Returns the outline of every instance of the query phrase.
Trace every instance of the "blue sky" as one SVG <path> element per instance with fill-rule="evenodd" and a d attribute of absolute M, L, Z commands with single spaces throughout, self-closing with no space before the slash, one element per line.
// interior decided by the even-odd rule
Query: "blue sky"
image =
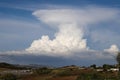
<path fill-rule="evenodd" d="M 110 56 L 115 56 L 117 55 L 113 53 L 120 49 L 120 43 L 119 45 L 120 37 L 119 38 L 120 30 L 120 15 L 119 17 L 120 11 L 120 1 L 118 0 L 63 0 L 10 0 L 0 0 L 0 53 L 5 55 L 6 56 L 1 56 L 1 61 L 3 61 L 15 63 L 19 62 L 20 63 L 37 63 L 41 64 L 58 65 L 57 62 L 61 65 L 72 64 L 83 65 L 87 65 L 95 63 L 99 65 L 105 63 L 114 64 L 116 63 L 115 58 Z M 90 59 L 97 56 L 100 59 Z M 102 57 L 106 55 L 107 57 Z M 65 57 L 61 59 L 64 55 Z M 80 56 L 76 58 L 76 56 Z M 18 61 L 21 60 L 21 62 Z M 26 62 L 23 61 L 26 60 Z M 91 53 L 96 53 L 94 54 Z M 10 56 L 13 55 L 12 57 Z M 24 57 L 22 56 L 25 55 Z"/>

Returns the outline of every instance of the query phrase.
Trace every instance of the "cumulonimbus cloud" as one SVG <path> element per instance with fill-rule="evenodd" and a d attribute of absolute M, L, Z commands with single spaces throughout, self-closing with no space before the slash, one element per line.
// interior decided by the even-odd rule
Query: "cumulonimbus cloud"
<path fill-rule="evenodd" d="M 17 56 L 20 55 L 37 55 L 42 56 L 61 57 L 61 56 L 67 58 L 65 57 L 79 58 L 96 59 L 100 58 L 101 59 L 111 58 L 116 55 L 116 54 L 119 50 L 117 46 L 118 45 L 113 45 L 109 48 L 102 51 L 98 51 L 90 48 L 89 47 L 87 44 L 87 39 L 84 38 L 85 32 L 86 27 L 89 27 L 89 24 L 96 24 L 102 22 L 116 19 L 120 12 L 120 11 L 116 9 L 106 8 L 96 7 L 96 6 L 94 7 L 88 7 L 77 9 L 56 9 L 43 9 L 34 11 L 32 14 L 40 20 L 40 22 L 42 22 L 46 24 L 50 27 L 54 29 L 58 29 L 56 33 L 52 36 L 54 36 L 54 39 L 50 39 L 48 35 L 42 35 L 40 39 L 34 40 L 30 46 L 24 50 L 20 51 L 14 51 L 0 52 L 0 56 L 13 55 Z"/>
<path fill-rule="evenodd" d="M 88 40 L 84 39 L 84 32 L 85 32 L 84 28 L 88 26 L 90 24 L 96 24 L 103 21 L 108 21 L 113 19 L 116 18 L 117 15 L 118 17 L 119 11 L 115 9 L 95 7 L 85 7 L 87 8 L 75 9 L 47 9 L 37 10 L 33 12 L 33 15 L 37 17 L 40 21 L 45 23 L 52 28 L 56 28 L 59 30 L 54 35 L 55 38 L 51 40 L 48 35 L 44 35 L 39 39 L 38 40 L 34 40 L 30 47 L 25 50 L 26 51 L 29 53 L 41 55 L 58 56 L 63 56 L 74 55 L 74 53 L 75 53 L 86 51 L 91 51 L 87 45 L 87 41 Z M 95 50 L 94 52 L 96 52 Z M 80 54 L 82 53 L 78 53 Z"/>

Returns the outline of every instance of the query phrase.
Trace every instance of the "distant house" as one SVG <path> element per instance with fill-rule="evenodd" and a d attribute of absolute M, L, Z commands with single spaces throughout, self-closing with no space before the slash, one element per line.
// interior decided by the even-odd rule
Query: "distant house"
<path fill-rule="evenodd" d="M 104 70 L 102 69 L 96 69 L 96 71 L 100 72 Z"/>
<path fill-rule="evenodd" d="M 116 72 L 114 71 L 119 71 L 119 69 L 117 68 L 109 68 L 111 69 L 107 69 L 107 71 L 111 71 Z M 97 69 L 95 70 L 99 72 L 104 71 L 103 69 Z"/>
<path fill-rule="evenodd" d="M 5 71 L 1 71 L 0 74 L 4 74 L 9 73 L 22 75 L 23 74 L 32 74 L 32 71 L 30 70 L 3 70 Z"/>
<path fill-rule="evenodd" d="M 117 68 L 111 68 L 110 71 L 119 71 L 119 69 Z"/>
<path fill-rule="evenodd" d="M 87 69 L 84 67 L 79 67 L 80 70 Z"/>

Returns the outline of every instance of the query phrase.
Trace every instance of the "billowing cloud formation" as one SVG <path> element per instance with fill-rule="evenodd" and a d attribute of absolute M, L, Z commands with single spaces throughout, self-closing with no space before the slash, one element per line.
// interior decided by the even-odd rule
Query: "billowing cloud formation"
<path fill-rule="evenodd" d="M 118 45 L 113 44 L 115 45 L 111 45 L 109 49 L 105 49 L 103 50 L 112 54 L 112 55 L 116 55 L 119 50 L 120 49 L 116 46 Z"/>
<path fill-rule="evenodd" d="M 45 23 L 51 27 L 53 28 L 57 28 L 58 29 L 58 33 L 57 31 L 54 36 L 55 38 L 51 40 L 48 35 L 43 35 L 40 39 L 36 40 L 34 40 L 30 47 L 25 50 L 29 53 L 30 53 L 42 55 L 58 56 L 73 55 L 71 54 L 82 52 L 83 54 L 83 51 L 90 51 L 89 47 L 87 45 L 86 39 L 82 38 L 84 37 L 84 32 L 85 32 L 84 28 L 88 26 L 90 24 L 96 24 L 103 21 L 108 21 L 113 19 L 118 15 L 119 11 L 117 10 L 106 8 L 102 8 L 96 7 L 98 8 L 91 7 L 90 8 L 76 9 L 52 9 L 38 10 L 34 12 L 33 13 L 34 17 L 35 16 L 41 21 Z"/>
<path fill-rule="evenodd" d="M 106 32 L 106 30 L 103 30 L 104 25 L 99 32 L 99 34 L 97 34 L 95 33 L 99 31 L 94 32 L 91 30 L 93 33 L 89 35 L 88 34 L 86 38 L 86 28 L 88 32 L 89 30 L 88 26 L 89 27 L 93 28 L 91 25 L 92 24 L 98 25 L 93 27 L 99 29 L 97 26 L 101 25 L 99 23 L 104 22 L 108 24 L 109 23 L 113 21 L 115 21 L 115 22 L 120 20 L 119 17 L 119 10 L 111 8 L 102 8 L 98 7 L 94 6 L 96 7 L 87 7 L 76 9 L 66 9 L 62 7 L 62 10 L 61 8 L 57 9 L 44 9 L 38 10 L 33 12 L 33 15 L 39 19 L 41 24 L 41 22 L 47 25 L 51 28 L 56 30 L 56 33 L 52 36 L 52 40 L 50 35 L 50 38 L 49 35 L 44 35 L 40 37 L 42 38 L 33 41 L 31 45 L 31 46 L 24 50 L 19 51 L 13 50 L 15 51 L 10 51 L 0 52 L 0 61 L 4 61 L 14 63 L 23 63 L 32 64 L 34 63 L 52 65 L 62 65 L 75 64 L 79 65 L 101 64 L 108 64 L 110 63 L 115 64 L 115 58 L 117 54 L 118 49 L 117 45 L 112 45 L 110 48 L 106 49 L 103 49 L 107 47 L 111 44 L 118 44 L 114 42 L 117 41 L 119 41 L 119 38 L 118 39 L 114 41 L 110 41 L 110 40 L 114 40 L 115 37 L 120 37 L 113 34 L 109 34 L 113 31 Z M 92 38 L 93 42 L 95 41 L 96 43 L 95 44 L 93 43 L 92 45 L 96 47 L 95 49 L 92 49 L 90 44 L 91 44 L 90 40 L 86 40 L 92 35 L 93 36 Z M 103 41 L 104 43 L 102 49 L 105 50 L 101 51 L 100 47 L 97 46 L 100 45 L 96 42 L 99 42 L 99 41 Z M 44 34 L 46 32 L 41 31 L 41 28 L 37 29 Z M 106 46 L 107 43 L 111 42 L 110 44 Z M 108 38 L 108 36 L 111 36 L 111 38 Z M 27 25 L 28 28 L 31 26 Z M 87 41 L 88 41 L 89 44 L 87 44 Z M 31 27 L 35 25 L 33 23 L 33 25 Z M 108 26 L 107 24 L 106 29 Z M 35 31 L 37 34 L 36 30 Z M 90 45 L 91 47 L 89 48 Z"/>
<path fill-rule="evenodd" d="M 83 37 L 83 32 L 79 29 L 77 28 L 76 24 L 62 24 L 64 25 L 60 25 L 59 30 L 59 32 L 55 34 L 55 39 L 51 40 L 50 40 L 48 36 L 42 36 L 42 38 L 38 40 L 33 41 L 33 43 L 32 43 L 30 48 L 26 49 L 27 51 L 31 53 L 31 52 L 34 53 L 40 53 L 38 54 L 45 53 L 43 54 L 48 53 L 53 53 L 49 55 L 53 55 L 54 54 L 59 55 L 63 55 L 67 54 L 66 55 L 71 52 L 75 52 L 75 51 L 87 49 L 86 42 L 85 38 L 84 40 Z"/>

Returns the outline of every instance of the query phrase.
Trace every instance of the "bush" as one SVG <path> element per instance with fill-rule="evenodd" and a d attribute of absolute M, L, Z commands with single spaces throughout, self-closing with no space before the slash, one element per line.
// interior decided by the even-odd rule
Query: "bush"
<path fill-rule="evenodd" d="M 83 73 L 79 75 L 76 80 L 104 80 L 104 78 L 98 74 L 94 73 Z"/>
<path fill-rule="evenodd" d="M 73 75 L 72 71 L 65 69 L 67 70 L 61 70 L 58 74 L 57 72 L 56 76 L 69 76 Z"/>
<path fill-rule="evenodd" d="M 5 74 L 1 76 L 0 80 L 17 80 L 17 79 L 16 75 L 8 73 L 9 74 Z"/>
<path fill-rule="evenodd" d="M 37 74 L 49 74 L 52 70 L 51 69 L 43 68 L 38 68 L 40 69 L 36 69 L 35 72 Z"/>

